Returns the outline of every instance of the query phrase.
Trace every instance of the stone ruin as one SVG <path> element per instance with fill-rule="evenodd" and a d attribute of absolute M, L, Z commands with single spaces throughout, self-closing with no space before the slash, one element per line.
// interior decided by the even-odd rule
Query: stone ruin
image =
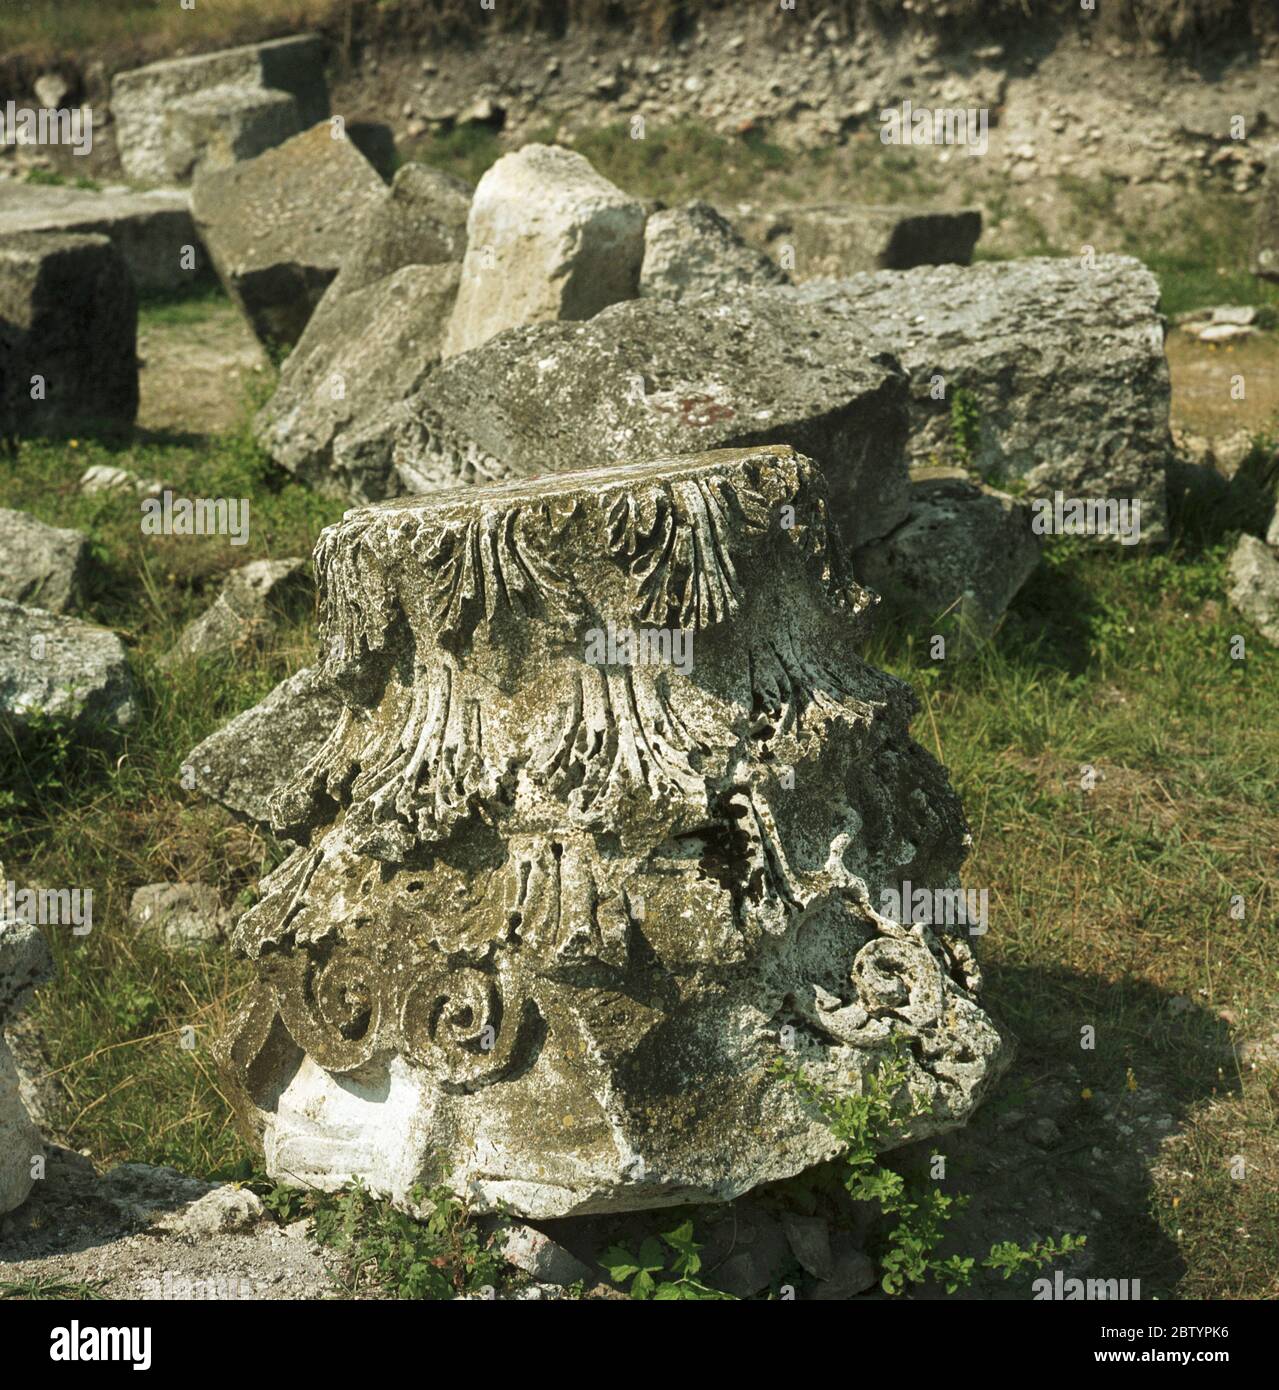
<path fill-rule="evenodd" d="M 836 1096 L 857 1093 L 874 1065 L 900 1047 L 918 1110 L 893 1137 L 899 1143 L 962 1125 L 1005 1060 L 1005 1044 L 977 1001 L 981 979 L 966 936 L 883 915 L 884 894 L 903 885 L 953 888 L 969 842 L 961 807 L 942 767 L 908 735 L 916 700 L 906 684 L 864 664 L 855 653 L 871 597 L 850 578 L 821 473 L 792 448 L 768 445 L 456 489 L 357 508 L 323 533 L 316 549 L 324 683 L 337 694 L 339 712 L 314 758 L 291 769 L 270 800 L 271 826 L 298 847 L 267 879 L 234 938 L 258 969 L 252 996 L 219 1049 L 241 1115 L 260 1136 L 272 1175 L 330 1190 L 356 1178 L 401 1201 L 437 1173 L 482 1211 L 502 1203 L 535 1219 L 730 1198 L 833 1156 L 839 1145 L 775 1063 L 798 1069 Z"/>

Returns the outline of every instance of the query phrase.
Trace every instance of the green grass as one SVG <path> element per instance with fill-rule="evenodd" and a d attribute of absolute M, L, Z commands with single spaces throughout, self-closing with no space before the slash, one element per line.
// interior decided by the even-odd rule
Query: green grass
<path fill-rule="evenodd" d="M 177 956 L 125 926 L 133 889 L 162 879 L 217 882 L 227 904 L 250 890 L 277 851 L 182 788 L 182 759 L 199 740 L 309 659 L 315 640 L 310 622 L 286 627 L 244 662 L 191 661 L 165 672 L 156 664 L 185 623 L 209 604 L 220 580 L 232 568 L 257 558 L 309 554 L 320 528 L 341 515 L 342 504 L 317 497 L 271 469 L 243 433 L 202 448 L 110 448 L 85 439 L 64 445 L 25 443 L 14 461 L 0 462 L 2 503 L 91 535 L 97 565 L 82 617 L 114 627 L 125 639 L 139 687 L 140 718 L 120 749 L 70 748 L 53 737 L 19 749 L 0 732 L 0 841 L 9 877 L 94 888 L 94 929 L 88 937 L 52 934 L 60 984 L 41 995 L 41 1023 L 55 1046 L 54 1067 L 66 1100 L 60 1133 L 104 1159 L 170 1163 L 191 1173 L 222 1169 L 245 1155 L 209 1067 L 207 1042 L 247 977 L 224 950 Z M 171 482 L 180 496 L 249 497 L 251 502 L 249 541 L 241 548 L 223 537 L 143 537 L 138 502 L 130 495 L 82 496 L 76 482 L 91 463 L 117 464 Z M 195 1028 L 196 1049 L 180 1047 L 183 1028 Z"/>
<path fill-rule="evenodd" d="M 226 293 L 215 279 L 211 278 L 179 291 L 155 291 L 139 293 L 139 329 L 142 333 L 149 327 L 157 325 L 196 326 L 205 320 L 211 308 L 228 303 Z"/>

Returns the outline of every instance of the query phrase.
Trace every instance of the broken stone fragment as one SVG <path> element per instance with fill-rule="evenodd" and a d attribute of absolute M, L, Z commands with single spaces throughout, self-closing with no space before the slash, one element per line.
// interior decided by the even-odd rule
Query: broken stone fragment
<path fill-rule="evenodd" d="M 479 346 L 505 329 L 543 321 L 589 319 L 610 304 L 636 297 L 644 250 L 644 208 L 597 173 L 583 156 L 562 147 L 532 144 L 503 156 L 480 179 L 469 213 L 466 253 L 458 296 L 444 344 L 444 356 L 453 356 Z"/>
<path fill-rule="evenodd" d="M 0 569 L 0 597 L 29 606 L 37 606 L 63 615 L 80 602 L 89 562 L 90 549 L 87 537 L 74 530 L 51 527 L 22 512 L 0 508 L 0 553 L 5 557 Z"/>
<path fill-rule="evenodd" d="M 195 788 L 239 816 L 267 830 L 283 834 L 283 828 L 272 823 L 270 801 L 301 768 L 307 766 L 319 752 L 342 712 L 342 704 L 328 680 L 308 667 L 281 683 L 259 704 L 245 711 L 199 744 L 184 760 L 193 773 Z"/>
<path fill-rule="evenodd" d="M 35 1159 L 44 1154 L 45 1144 L 24 1103 L 20 1076 L 4 1034 L 30 1002 L 32 990 L 52 975 L 52 960 L 45 937 L 36 925 L 7 920 L 4 895 L 0 892 L 0 1215 L 13 1210 L 25 1201 L 34 1183 Z M 0 864 L 0 891 L 7 883 L 3 864 Z"/>
<path fill-rule="evenodd" d="M 184 628 L 173 650 L 165 655 L 162 664 L 169 665 L 180 659 L 221 654 L 230 654 L 304 612 L 312 602 L 313 588 L 307 561 L 300 559 L 254 561 L 230 573 L 213 604 Z"/>
<path fill-rule="evenodd" d="M 821 303 L 845 319 L 843 331 L 857 341 L 895 353 L 911 377 L 909 455 L 913 463 L 961 462 L 989 480 L 1024 478 L 1030 496 L 1116 499 L 1141 502 L 1140 539 L 1145 544 L 1166 537 L 1165 471 L 1172 455 L 1169 415 L 1170 386 L 1157 282 L 1149 270 L 1131 256 L 1101 255 L 1094 258 L 1042 258 L 860 274 L 848 279 L 758 293 L 787 302 Z M 956 415 L 966 400 L 967 419 Z"/>
<path fill-rule="evenodd" d="M 930 470 L 912 477 L 910 515 L 894 532 L 855 553 L 855 568 L 858 578 L 912 618 L 935 624 L 945 616 L 952 617 L 961 631 L 987 637 L 1039 562 L 1041 539 L 1033 532 L 1030 506 L 990 487 L 975 484 L 951 470 Z"/>
<path fill-rule="evenodd" d="M 55 436 L 79 430 L 132 427 L 138 409 L 137 300 L 133 280 L 120 254 L 105 236 L 17 231 L 0 237 L 0 437 Z"/>
<path fill-rule="evenodd" d="M 126 469 L 111 465 L 100 464 L 90 466 L 81 477 L 79 484 L 80 491 L 87 495 L 117 492 L 131 492 L 140 498 L 160 498 L 168 485 L 160 480 L 141 478 Z"/>
<path fill-rule="evenodd" d="M 591 1279 L 591 1270 L 571 1253 L 541 1231 L 521 1223 L 515 1223 L 506 1231 L 502 1246 L 503 1258 L 514 1267 L 528 1274 L 537 1282 L 565 1287 Z"/>
<path fill-rule="evenodd" d="M 122 643 L 113 632 L 84 622 L 0 599 L 0 721 L 19 736 L 47 720 L 62 724 L 82 736 L 114 736 L 131 724 L 136 714 L 134 685 Z"/>
<path fill-rule="evenodd" d="M 254 421 L 258 440 L 277 463 L 322 491 L 361 501 L 381 500 L 387 491 L 387 469 L 361 467 L 359 452 L 347 448 L 365 428 L 382 418 L 416 390 L 440 360 L 443 335 L 458 291 L 458 264 L 408 265 L 371 284 L 339 293 L 341 275 L 325 296 L 282 369 L 275 394 Z"/>
<path fill-rule="evenodd" d="M 333 287 L 336 296 L 367 287 L 409 266 L 460 265 L 466 250 L 468 217 L 473 190 L 462 180 L 420 164 L 410 163 L 399 168 L 390 187 L 368 203 L 350 232 L 350 244 Z"/>
<path fill-rule="evenodd" d="M 264 345 L 291 346 L 297 342 L 348 251 L 351 224 L 385 189 L 378 174 L 348 138 L 334 138 L 334 129 L 327 120 L 257 157 L 198 177 L 192 193 L 192 214 L 222 283 Z"/>
<path fill-rule="evenodd" d="M 740 285 L 788 284 L 790 277 L 761 251 L 747 245 L 728 221 L 708 203 L 698 201 L 649 214 L 645 230 L 645 248 L 638 293 L 674 297 L 702 293 L 725 293 Z"/>
<path fill-rule="evenodd" d="M 1269 642 L 1279 645 L 1279 555 L 1255 536 L 1244 534 L 1239 539 L 1228 561 L 1229 599 L 1234 608 L 1260 631 Z"/>
<path fill-rule="evenodd" d="M 969 264 L 983 225 L 980 211 L 973 209 L 951 212 L 856 204 L 832 204 L 790 207 L 767 212 L 744 209 L 734 213 L 731 220 L 749 243 L 763 249 L 787 266 L 797 283 L 819 278 L 838 278 L 881 269 L 904 270 L 926 265 Z"/>
<path fill-rule="evenodd" d="M 968 842 L 962 811 L 943 769 L 908 736 L 916 701 L 907 685 L 865 665 L 855 652 L 869 598 L 848 576 L 821 474 L 792 448 L 762 446 L 455 490 L 351 511 L 316 546 L 324 674 L 343 702 L 322 749 L 274 795 L 271 819 L 300 841 L 238 923 L 233 941 L 257 966 L 252 995 L 217 1047 L 241 1117 L 262 1141 L 270 1173 L 330 1190 L 356 1178 L 408 1205 L 414 1186 L 440 1178 L 483 1211 L 503 1205 L 531 1219 L 726 1199 L 831 1158 L 840 1144 L 775 1063 L 798 1069 L 834 1095 L 856 1094 L 887 1049 L 901 1047 L 917 1109 L 883 1138 L 886 1147 L 962 1125 L 1003 1063 L 1005 1045 L 977 1002 L 981 978 L 963 932 L 895 921 L 878 910 L 903 881 L 952 888 Z"/>
<path fill-rule="evenodd" d="M 401 167 L 389 189 L 369 203 L 356 225 L 342 267 L 283 367 L 276 392 L 254 421 L 258 440 L 275 461 L 318 488 L 362 502 L 382 499 L 387 493 L 387 468 L 366 470 L 345 444 L 411 394 L 440 360 L 444 335 L 456 300 L 471 191 L 462 181 L 415 163 Z"/>
<path fill-rule="evenodd" d="M 224 163 L 254 156 L 329 116 L 329 99 L 324 73 L 327 45 L 319 35 L 304 34 L 253 45 L 164 61 L 114 75 L 110 101 L 121 162 L 128 180 L 142 185 L 185 180 L 204 163 Z M 191 123 L 198 112 L 202 138 L 197 141 Z"/>
<path fill-rule="evenodd" d="M 164 131 L 164 166 L 166 179 L 183 183 L 255 158 L 304 131 L 296 100 L 287 92 L 224 84 L 191 94 L 174 102 Z"/>
<path fill-rule="evenodd" d="M 167 947 L 180 950 L 195 948 L 218 941 L 224 935 L 229 915 L 222 907 L 217 889 L 210 885 L 195 883 L 158 883 L 137 888 L 131 900 L 128 918 L 131 927 L 158 937 Z"/>
<path fill-rule="evenodd" d="M 406 402 L 387 411 L 379 424 L 348 443 L 362 450 L 343 467 L 371 472 L 392 460 L 403 490 L 423 493 L 464 483 L 575 470 L 586 460 L 639 460 L 715 448 L 781 442 L 801 450 L 823 468 L 845 540 L 857 546 L 886 533 L 906 517 L 909 491 L 902 447 L 907 421 L 906 380 L 893 356 L 866 351 L 860 326 L 851 331 L 840 309 L 785 299 L 793 291 L 749 289 L 730 300 L 644 298 L 610 307 L 585 324 L 543 324 L 510 331 L 470 354 L 444 362 Z"/>
<path fill-rule="evenodd" d="M 206 1240 L 230 1233 L 251 1229 L 266 1215 L 266 1209 L 261 1199 L 249 1189 L 222 1183 L 183 1207 L 163 1213 L 153 1224 L 154 1228 L 170 1234 L 201 1240 Z"/>

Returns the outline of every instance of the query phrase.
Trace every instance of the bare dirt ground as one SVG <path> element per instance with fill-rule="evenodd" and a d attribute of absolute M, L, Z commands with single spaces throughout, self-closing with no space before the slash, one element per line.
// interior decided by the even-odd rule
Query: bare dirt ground
<path fill-rule="evenodd" d="M 253 378 L 268 368 L 268 360 L 240 313 L 230 301 L 211 299 L 198 305 L 198 313 L 144 313 L 139 328 L 140 390 L 139 428 L 155 434 L 213 434 L 234 428 L 242 419 L 246 389 Z"/>

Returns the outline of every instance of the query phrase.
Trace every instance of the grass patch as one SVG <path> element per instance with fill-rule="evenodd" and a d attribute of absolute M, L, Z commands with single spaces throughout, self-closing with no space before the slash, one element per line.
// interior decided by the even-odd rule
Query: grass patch
<path fill-rule="evenodd" d="M 341 516 L 342 504 L 316 496 L 273 468 L 242 431 L 202 447 L 111 447 L 87 440 L 58 444 L 28 442 L 0 468 L 0 503 L 90 535 L 97 564 L 81 617 L 116 628 L 126 643 L 138 686 L 139 720 L 120 746 L 109 750 L 70 746 L 54 735 L 19 748 L 0 731 L 0 834 L 7 874 L 21 882 L 83 886 L 94 891 L 94 929 L 87 937 L 51 933 L 59 984 L 40 994 L 38 1014 L 63 1102 L 57 1121 L 58 1137 L 103 1159 L 167 1163 L 193 1173 L 214 1171 L 245 1156 L 209 1065 L 207 1045 L 249 977 L 224 949 L 175 954 L 125 924 L 130 896 L 143 883 L 183 880 L 218 884 L 226 906 L 248 893 L 279 851 L 181 787 L 181 763 L 194 744 L 310 659 L 315 638 L 309 620 L 285 628 L 237 664 L 210 659 L 161 670 L 156 659 L 171 646 L 182 626 L 208 605 L 227 571 L 257 558 L 309 555 L 320 527 Z M 225 537 L 143 536 L 138 501 L 130 494 L 83 496 L 77 480 L 90 463 L 114 464 L 171 482 L 179 496 L 250 497 L 249 542 L 233 547 Z M 195 1029 L 195 1049 L 183 1045 L 187 1027 Z"/>
<path fill-rule="evenodd" d="M 173 291 L 143 291 L 139 293 L 139 329 L 142 333 L 151 326 L 187 326 L 198 325 L 205 320 L 211 309 L 231 302 L 217 279 L 198 279 L 184 289 Z"/>

